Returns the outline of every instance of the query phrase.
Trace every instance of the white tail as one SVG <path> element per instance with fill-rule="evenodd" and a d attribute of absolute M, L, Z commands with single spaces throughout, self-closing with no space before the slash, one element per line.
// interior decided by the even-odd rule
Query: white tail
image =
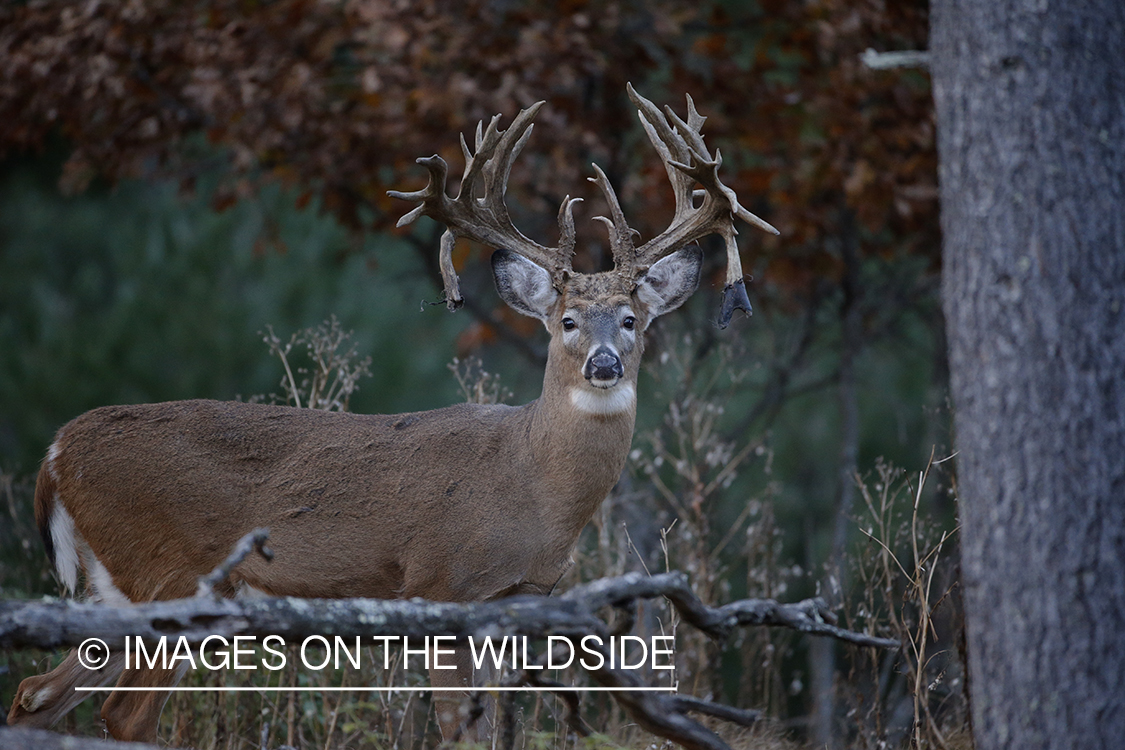
<path fill-rule="evenodd" d="M 682 304 L 698 285 L 702 255 L 690 242 L 716 231 L 733 243 L 732 215 L 749 216 L 717 177 L 718 155 L 713 161 L 698 136 L 702 120 L 690 104 L 687 124 L 669 112 L 671 124 L 629 88 L 649 135 L 664 159 L 677 194 L 676 218 L 664 234 L 637 249 L 604 173 L 595 178 L 611 205 L 610 232 L 616 269 L 586 276 L 570 269 L 574 235 L 570 199 L 560 209 L 561 247 L 543 248 L 520 234 L 509 221 L 502 197 L 511 162 L 530 132 L 530 121 L 539 105 L 524 111 L 507 131 L 478 128 L 475 155 L 465 146 L 466 168 L 459 198 L 444 195 L 445 163 L 437 157 L 421 160 L 432 172 L 427 189 L 397 196 L 424 201 L 405 220 L 426 212 L 448 225 L 441 262 L 451 305 L 461 298 L 449 256 L 454 235 L 467 236 L 500 248 L 491 259 L 497 290 L 508 305 L 543 322 L 551 336 L 541 397 L 522 407 L 463 404 L 426 412 L 372 416 L 253 404 L 194 401 L 99 408 L 62 427 L 40 471 L 35 498 L 36 518 L 61 581 L 74 590 L 83 569 L 88 597 L 111 605 L 192 596 L 199 578 L 217 566 L 240 537 L 256 527 L 269 527 L 274 561 L 249 558 L 234 569 L 225 596 L 247 587 L 276 596 L 415 598 L 456 601 L 481 600 L 521 593 L 548 594 L 566 569 L 577 537 L 619 477 L 632 441 L 644 331 L 654 318 Z M 116 657 L 98 674 L 80 668 L 73 652 L 56 671 L 22 681 L 8 719 L 11 724 L 49 726 L 80 700 L 75 685 L 162 686 L 174 684 L 182 674 L 156 670 L 124 670 Z M 109 732 L 118 739 L 153 740 L 166 694 L 114 692 L 101 710 Z M 433 671 L 434 684 L 464 685 L 467 674 Z M 699 209 L 691 201 L 696 180 L 707 190 Z M 440 717 L 447 738 L 456 723 L 448 710 Z"/>

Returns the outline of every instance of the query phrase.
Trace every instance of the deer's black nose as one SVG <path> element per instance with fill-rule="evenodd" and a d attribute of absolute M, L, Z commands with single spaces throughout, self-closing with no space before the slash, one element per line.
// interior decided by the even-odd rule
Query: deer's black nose
<path fill-rule="evenodd" d="M 593 379 L 600 380 L 613 380 L 624 376 L 623 366 L 618 356 L 607 348 L 600 348 L 587 360 L 584 370 L 584 375 L 587 380 Z"/>

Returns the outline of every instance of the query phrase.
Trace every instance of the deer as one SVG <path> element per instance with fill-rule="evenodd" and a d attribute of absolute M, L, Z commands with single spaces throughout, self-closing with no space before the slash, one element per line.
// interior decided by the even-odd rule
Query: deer
<path fill-rule="evenodd" d="M 529 138 L 541 101 L 520 112 L 506 131 L 499 128 L 500 114 L 477 126 L 473 150 L 460 137 L 466 165 L 456 198 L 446 194 L 447 163 L 437 155 L 416 160 L 430 172 L 425 189 L 388 195 L 419 203 L 398 222 L 402 227 L 424 214 L 446 226 L 438 251 L 445 295 L 451 309 L 463 302 L 451 253 L 458 236 L 495 248 L 490 262 L 498 295 L 513 310 L 541 321 L 550 335 L 541 396 L 523 406 L 462 404 L 427 411 L 392 415 L 362 415 L 256 403 L 198 400 L 98 407 L 60 428 L 40 467 L 34 497 L 35 519 L 61 586 L 94 602 L 117 606 L 193 596 L 199 578 L 216 568 L 243 535 L 258 527 L 268 528 L 273 561 L 250 557 L 236 566 L 217 591 L 224 596 L 421 598 L 443 601 L 485 601 L 518 594 L 549 594 L 566 571 L 580 533 L 616 484 L 631 448 L 645 331 L 656 318 L 681 306 L 699 285 L 703 255 L 695 241 L 715 233 L 726 240 L 727 272 L 719 323 L 725 325 L 737 308 L 750 313 L 735 236 L 734 217 L 776 234 L 777 230 L 742 207 L 718 176 L 721 154 L 710 155 L 700 132 L 704 119 L 687 96 L 687 119 L 659 109 L 628 85 L 627 91 L 673 185 L 674 215 L 666 230 L 643 245 L 627 223 L 613 188 L 597 164 L 592 178 L 610 207 L 606 224 L 615 268 L 590 274 L 573 271 L 575 198 L 565 197 L 558 212 L 559 244 L 550 249 L 526 237 L 512 223 L 504 200 L 511 165 Z M 185 670 L 127 669 L 117 652 L 100 671 L 85 670 L 73 650 L 54 671 L 21 681 L 7 720 L 12 726 L 49 727 L 90 693 L 74 688 L 100 686 L 164 688 L 177 684 Z M 107 732 L 116 739 L 154 741 L 167 692 L 112 691 L 100 712 Z M 430 670 L 433 687 L 471 686 L 472 666 L 461 648 L 457 670 Z M 435 698 L 442 735 L 449 740 L 459 728 L 455 701 Z"/>

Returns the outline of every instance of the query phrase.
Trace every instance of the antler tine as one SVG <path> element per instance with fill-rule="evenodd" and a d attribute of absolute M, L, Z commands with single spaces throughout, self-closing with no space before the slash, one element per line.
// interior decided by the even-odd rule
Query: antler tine
<path fill-rule="evenodd" d="M 631 84 L 627 84 L 627 90 L 631 99 L 638 108 L 639 119 L 651 142 L 658 152 L 664 165 L 674 192 L 676 207 L 672 224 L 679 223 L 693 209 L 692 192 L 693 182 L 683 173 L 671 166 L 672 161 L 685 162 L 690 161 L 690 155 L 682 138 L 678 138 L 654 104 L 641 96 L 632 88 Z"/>
<path fill-rule="evenodd" d="M 484 170 L 485 186 L 485 202 L 506 215 L 507 209 L 503 199 L 506 193 L 507 182 L 513 162 L 522 150 L 533 130 L 532 120 L 544 102 L 540 102 L 521 112 L 511 126 L 503 132 L 495 147 L 496 157 L 490 156 Z"/>
<path fill-rule="evenodd" d="M 583 198 L 576 198 L 572 199 L 567 195 L 560 206 L 558 219 L 560 234 L 559 251 L 566 259 L 568 272 L 570 268 L 570 260 L 573 255 L 576 242 L 576 234 L 573 213 L 573 204 L 582 202 Z"/>
<path fill-rule="evenodd" d="M 475 156 L 469 149 L 465 141 L 463 132 L 459 135 L 463 154 L 465 160 L 465 167 L 456 201 L 470 201 L 474 192 L 476 180 L 484 169 L 488 161 L 500 140 L 500 132 L 498 126 L 500 115 L 493 115 L 487 128 L 482 135 L 482 121 L 478 121 L 475 134 Z"/>
<path fill-rule="evenodd" d="M 421 190 L 413 191 L 388 191 L 388 196 L 395 198 L 412 201 L 419 200 L 421 204 L 400 218 L 396 224 L 397 228 L 411 223 L 424 213 L 430 213 L 426 210 L 432 207 L 428 204 L 435 203 L 442 204 L 448 201 L 445 191 L 445 184 L 448 171 L 448 165 L 441 157 L 436 154 L 430 157 L 419 157 L 415 162 L 426 167 L 430 173 L 427 186 Z"/>
<path fill-rule="evenodd" d="M 709 152 L 704 143 L 701 128 L 706 119 L 695 110 L 693 101 L 690 95 L 686 95 L 689 112 L 689 119 L 687 123 L 679 117 L 670 106 L 665 106 L 665 112 L 668 119 L 675 127 L 677 133 L 686 143 L 689 152 L 698 153 L 709 159 Z"/>
<path fill-rule="evenodd" d="M 609 207 L 610 217 L 598 216 L 592 218 L 607 225 L 611 248 L 616 270 L 631 280 L 635 275 L 635 252 L 634 237 L 640 234 L 628 225 L 615 192 L 607 177 L 597 164 L 592 164 L 597 177 L 587 178 L 601 189 Z"/>
<path fill-rule="evenodd" d="M 449 198 L 445 188 L 449 165 L 438 155 L 417 159 L 430 172 L 429 181 L 424 189 L 416 191 L 387 191 L 391 197 L 422 202 L 401 218 L 397 226 L 404 226 L 424 214 L 446 225 L 447 231 L 443 234 L 439 256 L 447 304 L 452 311 L 464 303 L 459 290 L 459 281 L 452 262 L 452 251 L 456 237 L 465 237 L 495 248 L 506 248 L 538 264 L 549 271 L 556 286 L 561 289 L 570 268 L 574 244 L 572 219 L 568 199 L 564 217 L 560 209 L 560 223 L 565 242 L 558 248 L 548 248 L 523 235 L 512 223 L 504 200 L 511 167 L 532 132 L 532 121 L 544 102 L 539 102 L 520 112 L 507 130 L 499 130 L 500 115 L 493 116 L 487 127 L 478 122 L 474 140 L 475 153 L 471 152 L 462 134 L 460 142 L 465 159 L 465 167 L 457 197 Z M 568 219 L 570 239 L 565 240 Z M 476 198 L 478 185 L 484 196 Z"/>
<path fill-rule="evenodd" d="M 654 104 L 641 96 L 629 85 L 627 90 L 638 111 L 643 126 L 665 165 L 676 199 L 675 215 L 665 231 L 636 250 L 636 272 L 642 272 L 658 260 L 709 234 L 718 234 L 724 238 L 727 252 L 727 273 L 719 324 L 725 328 L 736 308 L 751 313 L 749 300 L 746 294 L 733 221 L 734 216 L 776 235 L 777 230 L 741 206 L 734 191 L 720 182 L 717 171 L 723 160 L 718 149 L 713 160 L 703 141 L 701 127 L 706 119 L 697 112 L 691 97 L 687 96 L 688 118 L 686 122 L 668 108 L 661 114 Z M 695 208 L 693 186 L 697 183 L 704 187 L 702 204 Z"/>

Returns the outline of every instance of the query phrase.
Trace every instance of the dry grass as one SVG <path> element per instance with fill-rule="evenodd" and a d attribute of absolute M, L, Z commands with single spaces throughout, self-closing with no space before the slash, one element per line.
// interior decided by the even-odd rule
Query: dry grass
<path fill-rule="evenodd" d="M 575 565 L 560 586 L 634 570 L 685 570 L 702 599 L 716 604 L 740 596 L 786 599 L 811 577 L 785 556 L 774 508 L 771 447 L 762 435 L 730 437 L 723 432 L 723 385 L 676 357 L 693 349 L 690 339 L 665 357 L 668 410 L 663 425 L 637 437 L 628 475 L 602 507 L 579 544 Z M 841 658 L 837 678 L 842 748 L 967 748 L 966 700 L 958 645 L 962 626 L 956 595 L 956 554 L 951 531 L 938 529 L 923 511 L 934 465 L 914 477 L 881 463 L 859 484 L 863 505 L 856 520 L 866 540 L 852 560 L 844 622 L 849 628 L 899 638 L 905 647 L 899 656 L 852 648 Z M 161 718 L 160 736 L 171 745 L 213 750 L 257 748 L 422 748 L 437 745 L 439 736 L 426 693 L 341 691 L 326 692 L 174 693 Z M 744 630 L 729 644 L 717 644 L 680 624 L 664 602 L 647 602 L 638 611 L 633 633 L 676 635 L 676 674 L 681 692 L 761 710 L 772 719 L 749 731 L 718 722 L 710 724 L 734 748 L 796 749 L 802 746 L 804 684 L 797 668 L 805 640 L 787 630 Z M 293 335 L 286 344 L 270 331 L 264 338 L 284 369 L 281 402 L 342 411 L 368 366 L 334 320 Z M 613 701 L 597 693 L 580 694 L 580 715 L 601 734 L 582 739 L 565 722 L 567 706 L 552 694 L 528 692 L 504 701 L 514 726 L 513 747 L 525 750 L 625 747 L 652 750 L 671 746 L 638 729 Z M 426 673 L 403 669 L 401 653 L 392 652 L 392 668 L 381 669 L 382 650 L 371 647 L 358 671 L 310 671 L 289 667 L 278 672 L 194 672 L 182 684 L 195 686 L 302 687 L 423 686 L 429 682 Z M 31 484 L 4 477 L 0 489 L 14 523 L 3 531 L 5 546 L 17 545 L 16 566 L 4 570 L 4 591 L 40 592 L 47 574 L 31 519 Z M 492 404 L 507 399 L 508 391 L 475 360 L 450 366 L 467 400 Z M 2 695 L 12 696 L 18 678 L 47 669 L 42 653 L 6 653 L 8 675 L 0 675 Z M 66 720 L 65 731 L 99 735 L 98 696 Z M 751 470 L 766 478 L 758 496 L 732 498 L 731 489 L 740 473 Z M 735 506 L 734 520 L 716 529 L 714 520 Z M 303 348 L 309 362 L 298 367 L 290 360 Z M 649 685 L 668 677 L 649 673 Z M 710 371 L 724 372 L 725 361 Z"/>
<path fill-rule="evenodd" d="M 333 411 L 347 411 L 351 395 L 357 390 L 360 379 L 370 375 L 371 356 L 360 357 L 354 344 L 350 340 L 353 332 L 343 330 L 333 315 L 328 321 L 292 334 L 289 340 L 284 343 L 269 326 L 262 339 L 280 361 L 285 372 L 280 382 L 284 395 L 270 394 L 268 401 L 294 406 Z M 290 356 L 300 351 L 303 345 L 306 363 L 303 367 L 290 362 Z M 262 401 L 268 399 L 260 396 L 252 400 Z"/>
<path fill-rule="evenodd" d="M 854 729 L 854 748 L 903 747 L 948 749 L 970 747 L 963 639 L 964 622 L 960 603 L 955 536 L 957 529 L 943 529 L 919 511 L 928 485 L 940 463 L 931 458 L 925 469 L 913 476 L 880 461 L 872 477 L 857 479 L 864 507 L 857 521 L 868 542 L 854 557 L 852 567 L 857 593 L 844 617 L 850 627 L 899 639 L 904 644 L 898 655 L 853 651 L 846 689 L 839 691 L 849 707 Z"/>

